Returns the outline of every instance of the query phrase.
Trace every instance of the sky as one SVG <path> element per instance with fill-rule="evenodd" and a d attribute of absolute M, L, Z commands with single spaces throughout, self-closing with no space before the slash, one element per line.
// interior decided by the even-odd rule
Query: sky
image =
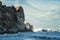
<path fill-rule="evenodd" d="M 3 2 L 3 5 L 5 5 L 9 6 L 14 5 L 15 7 L 20 6 L 22 6 L 24 10 L 25 18 L 25 23 L 27 23 L 27 22 L 31 24 L 32 25 L 33 25 L 35 31 L 41 30 L 42 29 L 46 29 L 51 30 L 49 29 L 54 30 L 55 30 L 59 29 L 60 31 L 60 0 L 0 0 L 1 1 Z"/>

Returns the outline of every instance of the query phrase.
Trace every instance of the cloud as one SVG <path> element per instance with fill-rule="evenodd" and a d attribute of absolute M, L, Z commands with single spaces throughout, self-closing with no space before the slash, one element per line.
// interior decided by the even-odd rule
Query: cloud
<path fill-rule="evenodd" d="M 25 10 L 25 12 L 28 11 L 28 13 L 26 13 L 26 16 L 28 14 L 28 17 L 25 18 L 29 18 L 30 17 L 30 19 L 27 19 L 28 21 L 32 21 L 30 23 L 32 22 L 32 25 L 34 23 L 35 27 L 39 26 L 40 28 L 47 28 L 48 29 L 48 28 L 55 29 L 59 28 L 60 25 L 59 24 L 60 22 L 59 20 L 60 20 L 60 14 L 59 14 L 60 12 L 59 11 L 60 10 L 60 3 L 59 0 L 58 1 L 57 0 L 54 1 L 54 0 L 49 0 L 49 1 L 48 0 L 45 0 L 45 1 L 44 0 L 42 1 L 40 0 L 40 1 L 32 0 L 31 2 L 30 0 L 27 0 L 27 2 L 29 4 L 28 7 L 24 9 L 27 9 L 27 10 Z M 33 20 L 30 20 L 30 19 L 33 19 Z M 42 2 L 40 3 L 40 2 Z M 38 24 L 36 25 L 36 24 Z M 48 1 L 48 2 L 47 1 Z M 27 8 L 28 8 L 28 9 Z M 54 28 L 55 27 L 55 28 Z"/>
<path fill-rule="evenodd" d="M 24 1 L 20 0 L 0 0 L 1 1 L 2 1 L 4 5 L 11 6 L 12 5 L 16 6 L 20 6 L 22 4 L 23 5 L 25 3 L 22 3 L 26 1 L 22 0 Z"/>

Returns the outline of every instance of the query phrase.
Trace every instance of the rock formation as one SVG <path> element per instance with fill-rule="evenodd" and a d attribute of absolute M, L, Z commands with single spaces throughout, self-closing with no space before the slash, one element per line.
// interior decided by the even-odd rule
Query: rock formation
<path fill-rule="evenodd" d="M 22 7 L 23 6 L 20 6 L 16 8 L 14 6 L 10 6 L 2 5 L 2 2 L 0 0 L 0 33 L 10 33 L 23 32 L 27 31 L 26 25 L 24 24 L 25 18 L 24 11 Z M 30 30 L 31 30 L 31 29 L 30 28 Z"/>
<path fill-rule="evenodd" d="M 32 31 L 33 30 L 33 26 L 31 24 L 27 23 L 25 24 L 26 26 L 27 31 Z"/>

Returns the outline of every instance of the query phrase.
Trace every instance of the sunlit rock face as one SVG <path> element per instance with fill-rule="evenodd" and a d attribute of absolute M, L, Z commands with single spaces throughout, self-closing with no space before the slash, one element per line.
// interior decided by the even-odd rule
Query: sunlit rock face
<path fill-rule="evenodd" d="M 23 32 L 27 31 L 26 25 L 24 23 L 25 19 L 24 12 L 23 8 L 20 6 L 15 8 L 14 6 L 10 6 L 2 5 L 2 2 L 0 2 L 0 33 L 10 33 Z"/>

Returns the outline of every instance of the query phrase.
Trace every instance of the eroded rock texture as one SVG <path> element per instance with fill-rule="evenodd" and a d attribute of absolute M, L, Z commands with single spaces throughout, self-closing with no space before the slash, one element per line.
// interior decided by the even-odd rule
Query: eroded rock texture
<path fill-rule="evenodd" d="M 22 32 L 27 31 L 26 25 L 24 23 L 25 19 L 24 12 L 23 8 L 20 6 L 16 8 L 14 6 L 10 6 L 2 5 L 2 2 L 0 2 L 0 33 L 11 33 Z"/>

